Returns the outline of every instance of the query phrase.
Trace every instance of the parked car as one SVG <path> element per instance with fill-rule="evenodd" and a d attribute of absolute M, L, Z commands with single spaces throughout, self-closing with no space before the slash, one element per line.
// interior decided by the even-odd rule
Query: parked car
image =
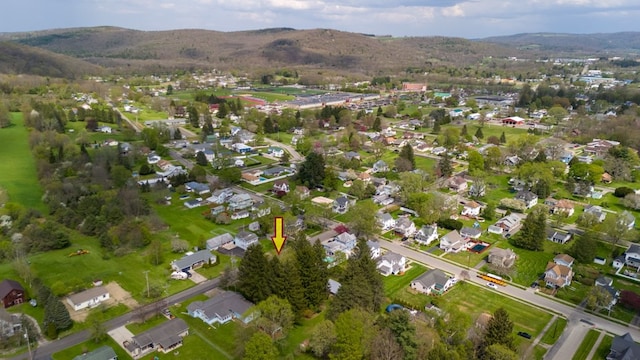
<path fill-rule="evenodd" d="M 496 290 L 498 289 L 497 285 L 493 283 L 489 282 L 488 284 L 487 282 L 487 286 Z"/>
<path fill-rule="evenodd" d="M 529 333 L 520 331 L 519 333 L 518 331 L 518 335 L 527 339 L 531 339 L 532 336 Z"/>

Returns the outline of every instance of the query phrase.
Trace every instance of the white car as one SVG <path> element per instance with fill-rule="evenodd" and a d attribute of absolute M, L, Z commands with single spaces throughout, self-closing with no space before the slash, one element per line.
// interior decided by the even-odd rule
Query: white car
<path fill-rule="evenodd" d="M 493 283 L 489 282 L 488 284 L 487 282 L 487 286 L 496 290 L 498 289 L 497 285 Z"/>

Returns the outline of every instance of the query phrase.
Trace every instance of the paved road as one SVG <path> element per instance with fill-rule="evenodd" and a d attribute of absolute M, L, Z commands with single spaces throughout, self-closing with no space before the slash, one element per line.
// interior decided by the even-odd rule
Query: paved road
<path fill-rule="evenodd" d="M 580 341 L 575 345 L 577 335 L 573 335 L 575 328 L 580 329 L 581 325 L 580 319 L 586 319 L 591 322 L 593 327 L 601 329 L 614 334 L 621 335 L 629 332 L 633 338 L 640 339 L 640 330 L 636 327 L 621 325 L 603 318 L 586 313 L 581 309 L 566 305 L 541 295 L 536 295 L 532 289 L 525 290 L 514 286 L 509 285 L 505 287 L 500 287 L 497 291 L 540 307 L 563 315 L 568 319 L 567 329 L 563 335 L 569 337 L 568 341 L 564 341 L 551 349 L 565 354 L 564 348 L 579 346 Z M 404 246 L 398 243 L 380 240 L 381 247 L 417 261 L 433 268 L 437 268 L 454 275 L 458 275 L 464 270 L 469 271 L 472 282 L 486 287 L 486 281 L 476 277 L 476 270 L 463 268 L 426 253 L 415 250 Z M 551 357 L 547 356 L 546 359 L 567 359 L 560 357 Z"/>
<path fill-rule="evenodd" d="M 288 152 L 291 156 L 290 160 L 292 161 L 290 162 L 300 162 L 302 161 L 306 158 L 303 156 L 295 150 L 295 148 L 287 144 L 282 143 L 265 137 L 265 142 L 282 148 Z"/>
<path fill-rule="evenodd" d="M 33 351 L 33 359 L 38 360 L 45 360 L 50 359 L 52 354 L 84 342 L 90 339 L 90 333 L 87 329 L 70 335 L 55 341 L 53 341 L 39 347 Z M 193 287 L 176 294 L 170 296 L 160 301 L 165 301 L 169 305 L 182 302 L 197 295 L 204 293 L 218 286 L 220 280 L 216 278 L 201 283 Z M 104 325 L 107 331 L 123 326 L 130 322 L 133 316 L 132 312 L 130 312 L 108 321 Z M 21 360 L 29 358 L 28 353 L 13 357 L 12 360 Z"/>

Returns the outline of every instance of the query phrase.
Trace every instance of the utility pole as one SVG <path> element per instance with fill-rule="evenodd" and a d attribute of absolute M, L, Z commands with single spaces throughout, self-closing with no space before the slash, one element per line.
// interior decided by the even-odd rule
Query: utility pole
<path fill-rule="evenodd" d="M 148 276 L 149 270 L 143 271 L 144 275 L 145 274 L 147 289 L 147 297 L 150 298 L 150 292 L 149 281 Z"/>
<path fill-rule="evenodd" d="M 26 338 L 28 347 L 29 359 L 30 360 L 32 360 L 33 359 L 30 345 L 30 341 L 28 333 L 28 329 L 25 329 L 25 332 L 24 337 Z"/>

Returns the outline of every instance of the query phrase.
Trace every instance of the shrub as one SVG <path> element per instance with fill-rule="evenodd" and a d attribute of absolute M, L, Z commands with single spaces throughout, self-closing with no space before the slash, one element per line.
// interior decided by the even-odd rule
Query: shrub
<path fill-rule="evenodd" d="M 452 230 L 458 230 L 458 231 L 463 227 L 463 223 L 461 221 L 448 218 L 449 219 L 441 219 L 437 221 L 437 225 L 440 227 Z"/>
<path fill-rule="evenodd" d="M 631 193 L 632 193 L 636 192 L 632 189 L 628 187 L 623 186 L 621 187 L 617 187 L 614 192 L 614 196 L 620 198 L 622 198 Z"/>

